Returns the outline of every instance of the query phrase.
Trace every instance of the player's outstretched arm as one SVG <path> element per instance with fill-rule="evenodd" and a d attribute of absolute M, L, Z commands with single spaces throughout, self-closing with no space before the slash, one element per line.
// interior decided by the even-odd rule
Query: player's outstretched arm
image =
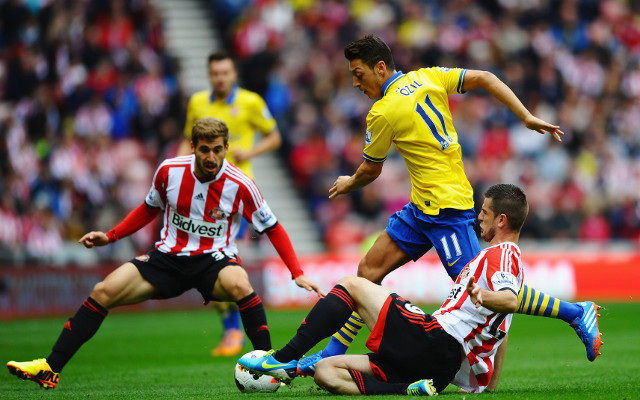
<path fill-rule="evenodd" d="M 550 133 L 557 141 L 562 142 L 561 137 L 564 133 L 559 127 L 546 122 L 532 115 L 526 107 L 521 102 L 509 87 L 491 72 L 478 70 L 468 70 L 465 75 L 463 89 L 465 92 L 479 88 L 483 88 L 508 107 L 523 121 L 528 129 L 534 130 L 542 134 L 546 132 Z"/>
<path fill-rule="evenodd" d="M 94 231 L 87 233 L 81 238 L 77 241 L 82 244 L 87 248 L 98 247 L 107 245 L 109 243 L 109 239 L 105 233 L 100 231 Z"/>
<path fill-rule="evenodd" d="M 289 237 L 286 231 L 279 222 L 273 227 L 265 232 L 283 261 L 292 274 L 292 277 L 298 286 L 310 291 L 313 290 L 321 297 L 325 295 L 314 282 L 305 276 L 300 266 L 300 264 Z"/>

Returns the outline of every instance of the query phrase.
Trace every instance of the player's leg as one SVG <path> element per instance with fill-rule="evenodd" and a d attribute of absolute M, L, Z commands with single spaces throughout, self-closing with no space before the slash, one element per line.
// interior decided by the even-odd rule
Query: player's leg
<path fill-rule="evenodd" d="M 94 289 L 73 317 L 66 322 L 49 356 L 45 359 L 39 359 L 29 362 L 9 362 L 7 366 L 10 372 L 23 379 L 30 379 L 46 388 L 53 388 L 57 386 L 60 372 L 81 346 L 93 337 L 111 308 L 129 304 L 135 304 L 151 298 L 156 292 L 155 288 L 146 280 L 142 276 L 134 264 L 126 263 L 110 273 L 102 282 L 95 285 Z"/>
<path fill-rule="evenodd" d="M 214 356 L 233 356 L 240 353 L 244 344 L 244 334 L 242 330 L 240 313 L 237 305 L 232 302 L 214 302 L 213 307 L 217 312 L 221 319 L 223 330 L 223 334 L 220 343 L 210 352 Z M 248 229 L 248 222 L 242 218 L 237 236 L 237 241 L 241 241 Z"/>
<path fill-rule="evenodd" d="M 600 347 L 602 344 L 601 336 L 598 325 L 598 316 L 597 311 L 600 307 L 592 302 L 582 302 L 574 303 L 563 301 L 524 284 L 518 296 L 519 305 L 516 312 L 522 314 L 541 316 L 560 319 L 570 324 L 573 328 L 585 346 L 588 359 L 593 362 L 600 353 Z"/>
<path fill-rule="evenodd" d="M 358 275 L 376 283 L 381 283 L 386 275 L 410 261 L 420 259 L 433 245 L 427 233 L 431 225 L 429 218 L 413 204 L 409 202 L 401 211 L 397 212 L 390 217 L 385 231 L 381 233 L 367 253 L 360 262 L 358 268 Z M 321 353 L 315 354 L 300 363 L 302 372 L 309 373 L 312 365 L 322 357 L 344 354 L 354 339 L 359 329 L 354 330 L 360 321 L 357 315 L 354 315 L 352 320 L 333 336 L 328 344 Z M 475 218 L 471 210 L 471 221 Z M 465 216 L 466 221 L 470 216 Z"/>
<path fill-rule="evenodd" d="M 351 371 L 356 374 L 356 378 L 362 386 L 366 378 L 358 374 L 370 376 L 372 372 L 368 356 L 364 355 L 340 355 L 321 360 L 317 365 L 314 380 L 317 385 L 335 394 L 359 395 L 362 393 L 355 381 Z"/>
<path fill-rule="evenodd" d="M 356 302 L 357 310 L 363 317 L 372 333 L 367 342 L 367 347 L 376 352 L 365 356 L 340 355 L 323 359 L 317 364 L 314 378 L 319 385 L 334 393 L 375 395 L 382 394 L 408 394 L 409 382 L 421 378 L 435 378 L 430 380 L 425 379 L 422 386 L 413 391 L 417 393 L 435 394 L 434 380 L 439 379 L 441 387 L 446 387 L 459 367 L 460 359 L 460 345 L 450 336 L 430 327 L 429 331 L 436 331 L 435 341 L 430 340 L 432 336 L 425 336 L 425 325 L 421 322 L 428 317 L 419 309 L 400 297 L 392 294 L 390 290 L 372 284 L 359 277 L 346 281 L 345 285 Z M 434 348 L 438 354 L 445 352 L 448 356 L 431 356 Z M 436 340 L 445 334 L 448 341 Z M 375 364 L 375 375 L 373 368 Z"/>
<path fill-rule="evenodd" d="M 340 355 L 324 359 L 318 362 L 314 379 L 316 384 L 334 394 L 357 395 L 378 395 L 389 394 L 406 395 L 409 383 L 391 383 L 379 380 L 374 376 L 368 355 Z M 431 386 L 432 393 L 435 393 L 435 389 Z"/>
<path fill-rule="evenodd" d="M 240 312 L 237 305 L 232 302 L 214 302 L 213 307 L 216 311 L 221 319 L 223 330 L 222 338 L 217 346 L 211 350 L 211 355 L 216 357 L 223 356 L 233 356 L 239 354 L 243 348 L 245 335 L 242 329 Z"/>
<path fill-rule="evenodd" d="M 230 263 L 222 268 L 219 272 L 213 288 L 212 294 L 213 298 L 228 301 L 233 301 L 237 304 L 244 329 L 253 346 L 254 349 L 265 350 L 271 349 L 270 333 L 268 327 L 266 315 L 263 304 L 259 296 L 255 292 L 250 283 L 246 272 L 238 263 Z"/>
<path fill-rule="evenodd" d="M 356 307 L 368 318 L 373 315 L 377 316 L 375 309 L 379 310 L 390 292 L 388 289 L 373 284 L 365 279 L 352 276 L 341 279 L 327 295 L 316 303 L 297 331 L 296 335 L 281 349 L 269 354 L 261 359 L 246 359 L 242 358 L 237 362 L 256 373 L 266 373 L 284 380 L 289 380 L 295 376 L 299 359 L 314 346 L 323 339 L 329 336 L 344 324 Z M 375 320 L 366 322 L 375 325 Z M 355 293 L 353 297 L 348 288 Z M 361 288 L 367 286 L 368 290 Z"/>
<path fill-rule="evenodd" d="M 393 236 L 398 236 L 396 225 L 397 227 L 398 223 L 394 222 L 395 216 L 391 216 L 387 229 L 380 234 L 372 246 L 361 260 L 358 267 L 358 275 L 379 284 L 386 275 L 410 261 L 411 257 L 407 255 L 404 249 L 398 245 L 388 232 L 392 232 Z M 363 321 L 357 313 L 354 313 L 343 327 L 334 334 L 325 348 L 321 353 L 315 354 L 307 359 L 301 360 L 300 366 L 303 373 L 311 373 L 313 365 L 321 358 L 335 355 L 344 354 L 353 341 L 363 325 Z"/>

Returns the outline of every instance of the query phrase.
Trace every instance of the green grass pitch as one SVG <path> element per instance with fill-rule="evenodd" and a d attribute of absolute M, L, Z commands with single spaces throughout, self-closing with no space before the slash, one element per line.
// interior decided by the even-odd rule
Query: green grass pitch
<path fill-rule="evenodd" d="M 330 398 L 335 396 L 317 389 L 311 378 L 297 378 L 292 385 L 272 394 L 242 394 L 236 388 L 233 379 L 234 358 L 212 358 L 209 353 L 221 334 L 220 324 L 214 311 L 210 307 L 194 310 L 145 313 L 116 310 L 111 313 L 94 338 L 83 346 L 61 374 L 60 384 L 53 390 L 44 390 L 34 383 L 17 379 L 6 371 L 0 373 L 0 399 L 253 399 L 258 397 L 287 399 Z M 593 364 L 586 359 L 584 348 L 571 328 L 562 321 L 530 316 L 516 316 L 511 329 L 506 361 L 497 394 L 480 395 L 494 399 L 640 399 L 640 303 L 604 304 L 606 309 L 601 311 L 600 326 L 604 339 L 603 354 Z M 0 322 L 0 352 L 3 364 L 11 360 L 23 361 L 47 356 L 67 317 L 51 318 Z M 282 347 L 294 333 L 307 311 L 283 311 L 267 310 L 274 347 Z M 458 392 L 450 385 L 440 396 L 453 399 L 468 399 L 477 396 Z M 349 352 L 365 352 L 364 342 L 368 332 L 365 327 Z M 426 312 L 434 311 L 435 306 L 424 306 Z M 394 398 L 398 396 L 376 396 L 381 399 Z M 245 344 L 245 351 L 252 350 Z"/>

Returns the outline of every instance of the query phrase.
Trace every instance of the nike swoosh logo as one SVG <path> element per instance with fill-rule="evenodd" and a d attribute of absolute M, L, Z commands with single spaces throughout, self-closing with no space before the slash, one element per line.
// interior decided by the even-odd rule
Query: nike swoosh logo
<path fill-rule="evenodd" d="M 455 261 L 451 262 L 448 262 L 448 267 L 451 267 L 458 262 L 461 257 L 458 257 Z"/>
<path fill-rule="evenodd" d="M 261 367 L 265 369 L 270 369 L 283 367 L 287 367 L 289 365 L 287 364 L 269 364 L 266 360 L 262 363 Z"/>

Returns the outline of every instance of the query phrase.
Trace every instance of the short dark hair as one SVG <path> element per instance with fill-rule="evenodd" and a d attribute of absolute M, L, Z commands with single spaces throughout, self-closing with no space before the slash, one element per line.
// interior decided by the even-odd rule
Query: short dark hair
<path fill-rule="evenodd" d="M 225 147 L 227 145 L 229 138 L 229 132 L 226 123 L 220 119 L 211 117 L 204 117 L 195 121 L 195 122 L 192 128 L 192 140 L 194 147 L 196 147 L 200 139 L 209 140 L 213 140 L 218 137 L 223 137 Z"/>
<path fill-rule="evenodd" d="M 395 70 L 396 68 L 390 48 L 383 40 L 378 37 L 372 35 L 368 35 L 351 43 L 345 47 L 344 54 L 348 61 L 352 61 L 356 59 L 361 59 L 363 63 L 373 69 L 376 64 L 380 61 L 384 61 L 389 70 Z"/>
<path fill-rule="evenodd" d="M 219 61 L 227 59 L 230 59 L 233 63 L 233 59 L 230 54 L 225 51 L 218 51 L 216 52 L 212 52 L 208 57 L 208 61 L 207 65 L 214 61 Z"/>
<path fill-rule="evenodd" d="M 485 191 L 484 196 L 492 199 L 492 209 L 495 215 L 506 214 L 509 228 L 515 232 L 519 232 L 521 229 L 527 216 L 529 209 L 525 193 L 517 186 L 510 184 L 497 184 L 490 187 Z"/>

